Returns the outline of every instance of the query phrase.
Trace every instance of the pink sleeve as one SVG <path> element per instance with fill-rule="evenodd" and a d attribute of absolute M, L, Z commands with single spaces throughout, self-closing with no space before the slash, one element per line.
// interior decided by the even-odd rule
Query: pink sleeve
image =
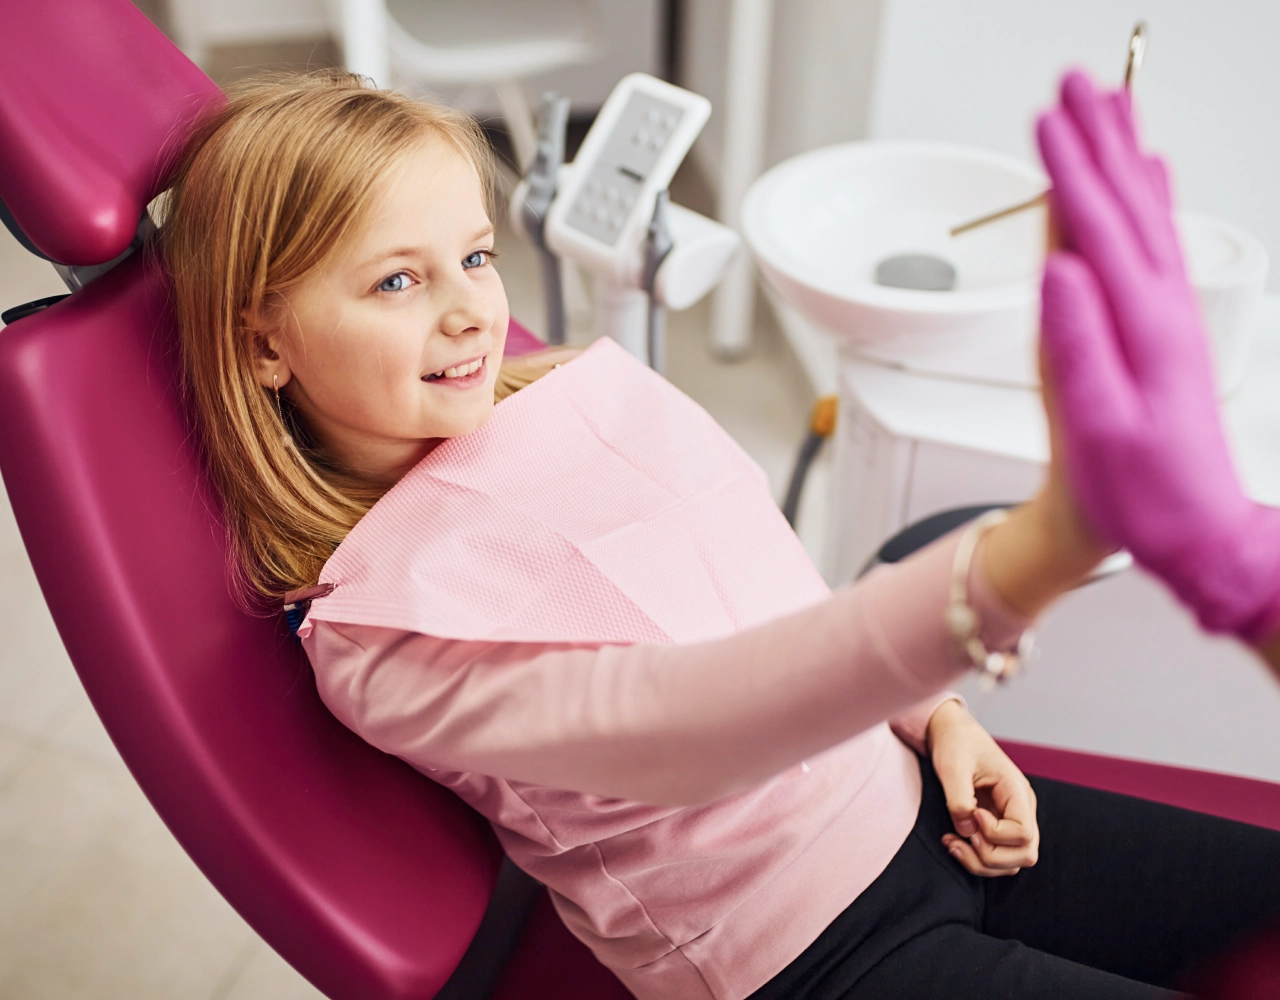
<path fill-rule="evenodd" d="M 454 641 L 384 628 L 319 622 L 305 643 L 325 702 L 341 720 L 371 743 L 422 768 L 472 772 L 581 792 L 667 805 L 707 802 L 756 785 L 800 761 L 838 744 L 940 691 L 966 669 L 943 623 L 949 571 L 957 539 L 950 535 L 901 564 L 883 567 L 811 608 L 719 640 L 689 645 L 643 645 L 582 648 Z M 982 620 L 1011 624 L 981 602 L 991 595 L 979 587 L 972 592 Z"/>

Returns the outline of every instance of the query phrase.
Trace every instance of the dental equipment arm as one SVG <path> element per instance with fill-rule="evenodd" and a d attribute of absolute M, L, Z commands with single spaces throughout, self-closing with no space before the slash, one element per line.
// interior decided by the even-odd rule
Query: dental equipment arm
<path fill-rule="evenodd" d="M 560 259 L 548 246 L 546 239 L 546 224 L 548 212 L 557 192 L 560 172 L 564 160 L 565 138 L 570 106 L 569 98 L 548 91 L 542 97 L 538 120 L 538 139 L 534 161 L 521 188 L 524 196 L 514 199 L 519 207 L 521 228 L 538 252 L 546 306 L 546 343 L 554 346 L 565 343 L 566 323 Z"/>
<path fill-rule="evenodd" d="M 572 164 L 562 164 L 566 105 L 546 94 L 539 117 L 539 154 L 512 196 L 511 220 L 516 231 L 528 237 L 540 254 L 548 308 L 548 343 L 563 343 L 565 312 L 560 281 L 561 257 L 567 257 L 593 276 L 595 284 L 595 335 L 608 335 L 661 373 L 664 366 L 666 309 L 683 310 L 696 303 L 719 282 L 741 247 L 736 231 L 666 200 L 667 186 L 711 112 L 707 99 L 642 73 L 633 73 L 622 79 L 602 107 Z"/>
<path fill-rule="evenodd" d="M 668 221 L 669 196 L 667 190 L 657 193 L 653 214 L 647 231 L 642 286 L 649 299 L 647 334 L 648 365 L 660 374 L 665 374 L 666 332 L 665 305 L 656 292 L 659 270 L 674 246 Z"/>
<path fill-rule="evenodd" d="M 1072 73 L 1063 80 L 1060 105 L 1040 117 L 1037 139 L 1054 188 L 1053 209 L 1066 248 L 1050 254 L 1043 284 L 1042 351 L 1073 493 L 1094 529 L 1112 544 L 1129 548 L 1137 562 L 1158 576 L 1196 613 L 1205 630 L 1233 634 L 1260 649 L 1273 666 L 1280 662 L 1280 511 L 1255 504 L 1244 495 L 1229 454 L 1216 403 L 1207 339 L 1172 220 L 1169 181 L 1163 162 L 1140 151 L 1127 95 L 1097 91 L 1082 74 Z"/>
<path fill-rule="evenodd" d="M 623 77 L 602 107 L 572 165 L 560 171 L 558 190 L 545 222 L 545 242 L 552 251 L 577 263 L 593 276 L 595 287 L 595 334 L 611 336 L 635 356 L 661 370 L 663 347 L 663 307 L 680 310 L 693 304 L 719 281 L 741 245 L 735 231 L 676 205 L 662 202 L 672 178 L 710 115 L 710 104 L 705 98 L 640 72 Z"/>

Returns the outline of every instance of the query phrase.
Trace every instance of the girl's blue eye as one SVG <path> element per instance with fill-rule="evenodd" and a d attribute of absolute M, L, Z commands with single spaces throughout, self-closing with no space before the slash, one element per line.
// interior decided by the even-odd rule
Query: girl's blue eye
<path fill-rule="evenodd" d="M 492 255 L 491 251 L 479 250 L 469 254 L 462 262 L 463 269 L 471 269 L 482 266 L 487 263 Z"/>
<path fill-rule="evenodd" d="M 378 286 L 378 291 L 389 292 L 397 292 L 405 290 L 409 287 L 409 276 L 404 272 L 397 272 L 384 279 Z"/>

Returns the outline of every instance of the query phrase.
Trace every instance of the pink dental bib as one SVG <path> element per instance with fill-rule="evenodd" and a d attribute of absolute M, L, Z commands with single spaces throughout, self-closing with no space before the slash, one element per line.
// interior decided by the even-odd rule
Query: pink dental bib
<path fill-rule="evenodd" d="M 444 441 L 382 498 L 350 533 L 324 567 L 319 581 L 335 585 L 330 595 L 315 600 L 299 634 L 308 635 L 311 619 L 409 630 L 446 639 L 603 645 L 648 642 L 686 643 L 716 638 L 811 605 L 829 595 L 828 589 L 775 504 L 762 471 L 701 407 L 608 339 L 599 340 L 583 354 L 498 404 L 487 424 L 467 436 Z"/>

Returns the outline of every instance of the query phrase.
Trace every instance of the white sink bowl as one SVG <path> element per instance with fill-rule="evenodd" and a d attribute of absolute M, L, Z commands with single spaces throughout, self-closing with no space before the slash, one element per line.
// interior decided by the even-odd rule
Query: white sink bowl
<path fill-rule="evenodd" d="M 764 275 L 781 297 L 811 323 L 834 336 L 841 351 L 926 374 L 1023 387 L 1038 386 L 1035 355 L 1039 285 L 1045 250 L 1045 210 L 1036 209 L 953 238 L 950 227 L 1033 196 L 1048 186 L 1044 173 L 1016 159 L 978 149 L 931 143 L 870 140 L 829 147 L 788 159 L 759 178 L 747 193 L 741 216 L 744 235 Z M 1246 233 L 1207 217 L 1182 213 L 1180 221 L 1189 264 L 1213 338 L 1220 392 L 1225 396 L 1240 384 L 1246 371 L 1253 313 L 1265 282 L 1268 258 L 1260 243 Z M 875 266 L 886 257 L 911 252 L 929 253 L 949 261 L 957 271 L 956 288 L 946 293 L 879 286 L 874 279 Z"/>

